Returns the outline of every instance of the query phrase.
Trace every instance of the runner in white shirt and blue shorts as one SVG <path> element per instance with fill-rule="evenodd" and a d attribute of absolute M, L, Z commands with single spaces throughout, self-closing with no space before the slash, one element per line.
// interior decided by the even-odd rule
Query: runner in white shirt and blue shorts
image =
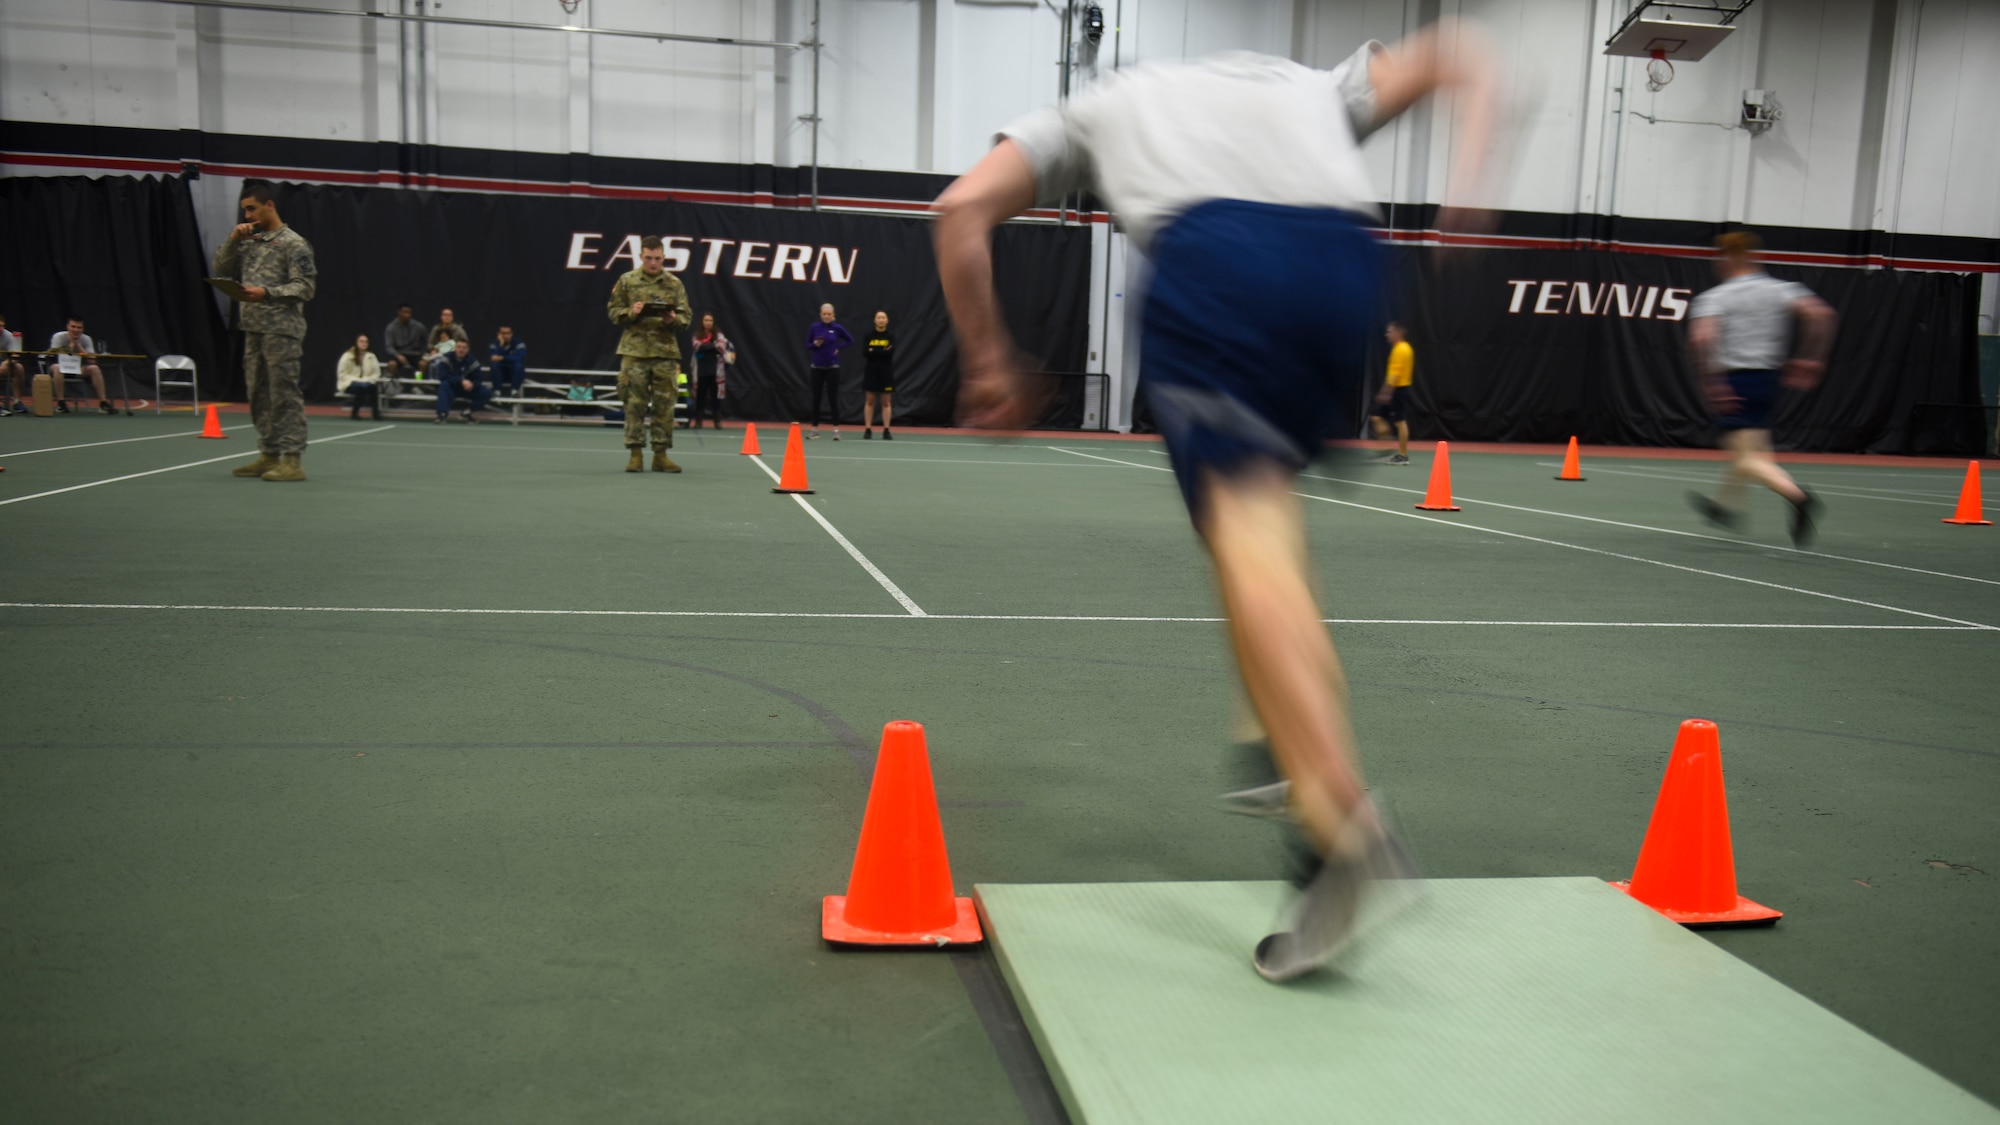
<path fill-rule="evenodd" d="M 1003 129 L 990 153 L 940 197 L 934 235 L 942 280 L 960 343 L 962 423 L 1007 430 L 1030 422 L 1046 397 L 1047 383 L 1022 372 L 999 312 L 991 275 L 990 231 L 1009 217 L 1088 188 L 1104 199 L 1153 266 L 1141 320 L 1142 390 L 1161 428 L 1189 513 L 1213 561 L 1241 677 L 1286 782 L 1277 797 L 1319 857 L 1290 928 L 1262 939 L 1251 960 L 1266 979 L 1289 980 L 1326 964 L 1347 942 L 1367 887 L 1374 878 L 1408 873 L 1398 849 L 1364 795 L 1339 663 L 1314 593 L 1294 477 L 1344 425 L 1355 425 L 1367 346 L 1384 306 L 1380 254 L 1365 224 L 1376 222 L 1375 195 L 1358 148 L 1359 140 L 1434 89 L 1457 88 L 1452 200 L 1477 178 L 1496 107 L 1491 52 L 1467 25 L 1443 22 L 1389 48 L 1371 42 L 1328 72 L 1247 52 L 1115 71 L 1064 104 L 1037 112 Z"/>
<path fill-rule="evenodd" d="M 1763 272 L 1753 260 L 1761 241 L 1751 232 L 1737 231 L 1718 236 L 1715 269 L 1722 283 L 1697 295 L 1690 309 L 1689 345 L 1724 445 L 1733 455 L 1714 498 L 1690 492 L 1688 502 L 1712 524 L 1732 530 L 1741 523 L 1747 483 L 1754 480 L 1773 490 L 1790 504 L 1790 534 L 1795 546 L 1803 548 L 1811 542 L 1819 501 L 1780 467 L 1772 456 L 1771 419 L 1783 389 L 1811 390 L 1822 376 L 1835 331 L 1836 313 L 1805 286 L 1776 279 Z"/>

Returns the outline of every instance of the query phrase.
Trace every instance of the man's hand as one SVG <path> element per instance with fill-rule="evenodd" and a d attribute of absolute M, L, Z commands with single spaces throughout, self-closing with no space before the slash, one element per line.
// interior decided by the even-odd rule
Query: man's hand
<path fill-rule="evenodd" d="M 1783 368 L 1782 385 L 1790 390 L 1807 391 L 1814 389 L 1822 379 L 1825 369 L 1825 362 L 1817 360 L 1796 358 L 1787 361 Z"/>
<path fill-rule="evenodd" d="M 971 429 L 1022 430 L 1042 414 L 1050 395 L 1051 381 L 1034 377 L 1023 371 L 1015 357 L 1011 356 L 981 364 L 968 364 L 963 368 L 960 391 L 955 414 L 959 423 Z"/>
<path fill-rule="evenodd" d="M 1703 390 L 1711 408 L 1719 412 L 1732 413 L 1732 408 L 1742 401 L 1726 378 L 1719 376 L 1710 376 L 1703 379 Z"/>
<path fill-rule="evenodd" d="M 244 286 L 244 301 L 261 302 L 267 299 L 267 290 L 260 286 Z"/>
<path fill-rule="evenodd" d="M 630 309 L 630 315 L 636 318 L 640 316 L 644 309 L 644 301 L 638 301 L 633 303 Z"/>
<path fill-rule="evenodd" d="M 468 379 L 461 379 L 461 385 L 462 389 L 469 393 L 474 389 L 474 384 L 472 380 Z"/>
<path fill-rule="evenodd" d="M 243 223 L 235 226 L 232 230 L 229 241 L 236 242 L 253 237 L 257 229 L 255 224 Z"/>
<path fill-rule="evenodd" d="M 491 362 L 496 364 L 502 362 L 503 356 L 498 353 L 494 353 L 489 356 Z"/>
<path fill-rule="evenodd" d="M 1393 396 L 1391 388 L 1385 385 L 1375 396 L 1374 401 L 1378 404 L 1388 405 L 1392 400 Z"/>

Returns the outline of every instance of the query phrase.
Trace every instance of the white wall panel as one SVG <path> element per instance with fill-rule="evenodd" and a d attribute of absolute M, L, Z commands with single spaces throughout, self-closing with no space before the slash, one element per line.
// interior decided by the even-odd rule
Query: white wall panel
<path fill-rule="evenodd" d="M 372 133 L 364 89 L 369 77 L 360 51 L 360 23 L 352 18 L 248 11 L 217 13 L 220 38 L 215 50 L 221 73 L 205 78 L 219 82 L 218 121 L 211 127 L 230 133 L 351 141 L 368 140 Z M 106 7 L 134 6 L 113 0 Z"/>
<path fill-rule="evenodd" d="M 1100 67 L 1246 48 L 1331 66 L 1366 39 L 1396 40 L 1425 12 L 1464 12 L 1490 29 L 1518 108 L 1488 205 L 1521 210 L 1837 228 L 1871 225 L 1911 232 L 2000 237 L 2000 147 L 1990 140 L 2000 84 L 2000 3 L 1995 0 L 1759 0 L 1729 41 L 1657 94 L 1645 91 L 1641 66 L 1605 62 L 1600 43 L 1628 0 L 1109 0 Z M 0 3 L 0 112 L 9 120 L 365 141 L 403 136 L 397 26 L 383 21 L 259 12 L 208 12 L 122 0 L 5 0 Z M 423 110 L 411 106 L 409 139 L 470 148 L 742 163 L 806 164 L 810 154 L 810 53 L 502 29 L 431 27 Z M 1061 19 L 1039 0 L 824 0 L 820 156 L 824 166 L 959 171 L 980 158 L 993 130 L 1058 96 Z M 813 0 L 586 0 L 575 20 L 599 27 L 795 41 L 806 37 Z M 1404 203 L 1440 202 L 1450 158 L 1451 117 L 1442 106 L 1418 108 L 1366 143 L 1364 154 L 1380 195 Z M 433 0 L 439 15 L 553 24 L 566 19 L 555 0 Z M 1756 139 L 1735 128 L 1743 88 L 1775 89 L 1786 119 Z M 361 5 L 364 0 L 300 0 L 313 5 Z M 1614 86 L 1626 68 L 1625 115 Z"/>
<path fill-rule="evenodd" d="M 8 0 L 0 10 L 0 114 L 8 119 L 137 128 L 178 128 L 175 9 L 105 0 Z"/>

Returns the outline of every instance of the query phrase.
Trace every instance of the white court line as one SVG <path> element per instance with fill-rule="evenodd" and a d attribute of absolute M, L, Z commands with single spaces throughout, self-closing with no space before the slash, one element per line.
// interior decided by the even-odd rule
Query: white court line
<path fill-rule="evenodd" d="M 162 434 L 61 446 L 0 453 L 0 457 L 14 458 L 43 453 L 89 448 L 118 444 L 174 438 L 199 437 L 199 430 Z M 223 428 L 225 432 L 252 428 L 253 422 Z"/>
<path fill-rule="evenodd" d="M 1738 539 L 1708 534 L 1523 506 L 1453 494 L 1455 500 L 1525 512 L 1716 542 L 1754 550 L 1784 550 L 1779 548 Z M 1977 583 L 2000 586 L 2000 580 L 1989 579 L 1796 548 L 1791 548 L 1792 553 L 1933 576 L 1944 577 Z M 1425 490 L 1301 472 L 1301 478 L 1355 485 L 1422 496 Z"/>
<path fill-rule="evenodd" d="M 1096 469 L 1102 466 L 1059 462 L 1041 462 L 932 458 L 910 458 L 843 453 L 820 455 L 819 462 L 864 462 L 894 464 L 912 463 L 986 465 Z M 394 441 L 390 442 L 357 442 L 358 445 L 388 448 L 421 449 L 473 449 L 515 452 L 544 453 L 571 453 L 601 455 L 608 449 L 621 448 L 613 446 L 585 447 L 551 447 Z M 740 457 L 740 453 L 733 450 L 709 451 L 675 446 L 672 456 Z"/>
<path fill-rule="evenodd" d="M 1478 525 L 1392 509 L 1387 509 L 1300 492 L 1292 492 L 1301 498 L 1532 542 L 1758 586 L 1980 629 L 2000 631 L 2000 627 L 1875 602 L 1678 564 Z M 1079 456 L 1095 458 L 1146 470 L 1171 473 L 1172 469 L 1132 462 L 1125 462 L 1070 450 L 1060 450 Z"/>
<path fill-rule="evenodd" d="M 1842 481 L 1831 486 L 1865 493 L 1892 493 L 1907 496 L 1927 497 L 1948 500 L 1955 499 L 1957 492 L 1945 492 L 1908 488 L 1892 489 L 1846 483 Z M 1822 481 L 1847 475 L 1827 471 L 1839 467 L 1794 463 L 1791 468 L 1813 470 L 1815 479 Z M 1606 468 L 1602 471 L 1623 474 L 1635 474 L 1639 470 Z M 1537 461 L 1536 466 L 1559 468 L 1561 463 L 1552 461 Z M 1711 481 L 1715 479 L 1714 474 L 1706 477 L 1691 477 L 1696 481 Z M 1942 480 L 1938 483 L 1949 485 L 1952 481 Z M 1915 473 L 1926 470 L 1908 470 Z M 1936 472 L 1944 472 L 1947 470 L 1928 470 Z M 1727 461 L 1718 463 L 1726 466 Z M 1888 474 L 1867 474 L 1879 476 Z"/>
<path fill-rule="evenodd" d="M 8 505 L 123 481 L 231 460 L 241 460 L 245 455 L 243 451 L 237 451 L 223 456 L 90 482 L 23 496 L 0 500 L 0 506 Z M 308 440 L 308 445 L 321 444 L 388 429 L 393 427 L 383 426 L 375 429 L 365 430 L 330 437 Z"/>
<path fill-rule="evenodd" d="M 856 561 L 898 602 L 905 608 L 910 616 L 923 617 L 928 615 L 812 506 L 800 495 L 790 492 L 789 497 L 795 501 Z M 769 468 L 758 455 L 747 457 L 776 484 L 781 484 L 781 476 Z"/>
<path fill-rule="evenodd" d="M 548 616 L 663 618 L 715 618 L 889 620 L 1098 623 L 1222 623 L 1222 617 L 1189 616 L 1005 614 L 937 614 L 744 611 L 541 609 L 243 605 L 152 603 L 70 603 L 0 602 L 0 609 L 246 612 L 472 616 Z M 1346 625 L 1546 627 L 1756 630 L 1991 632 L 1986 627 L 1969 625 L 1745 623 L 1730 622 L 1654 622 L 1531 620 L 1323 618 L 1324 623 Z"/>
<path fill-rule="evenodd" d="M 1817 484 L 1812 490 L 1816 495 L 1831 496 L 1921 505 L 1934 508 L 1949 505 L 1950 497 L 1939 500 L 1924 500 L 1893 496 L 1872 495 L 1864 492 L 1840 491 Z M 1714 484 L 1719 478 L 1714 474 L 1704 476 L 1686 475 L 1670 475 L 1666 473 L 1615 469 L 1594 465 L 1590 472 L 1629 476 L 1693 484 Z M 1555 464 L 1537 462 L 1537 464 Z"/>

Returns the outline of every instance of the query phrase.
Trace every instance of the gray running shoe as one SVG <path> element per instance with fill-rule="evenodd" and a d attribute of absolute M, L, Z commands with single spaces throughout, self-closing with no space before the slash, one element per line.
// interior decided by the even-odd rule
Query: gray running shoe
<path fill-rule="evenodd" d="M 1411 463 L 1406 455 L 1397 454 L 1388 458 L 1385 463 L 1394 466 L 1407 466 Z"/>
<path fill-rule="evenodd" d="M 1292 929 L 1265 936 L 1256 948 L 1252 963 L 1261 977 L 1274 982 L 1290 981 L 1320 968 L 1342 953 L 1361 931 L 1372 931 L 1419 900 L 1422 890 L 1416 866 L 1407 851 L 1378 816 L 1362 855 L 1323 858 L 1305 888 Z M 1378 886 L 1384 881 L 1405 881 L 1391 887 Z"/>
<path fill-rule="evenodd" d="M 1218 798 L 1225 812 L 1258 818 L 1283 819 L 1288 817 L 1289 781 L 1280 780 L 1273 783 L 1225 793 Z"/>

